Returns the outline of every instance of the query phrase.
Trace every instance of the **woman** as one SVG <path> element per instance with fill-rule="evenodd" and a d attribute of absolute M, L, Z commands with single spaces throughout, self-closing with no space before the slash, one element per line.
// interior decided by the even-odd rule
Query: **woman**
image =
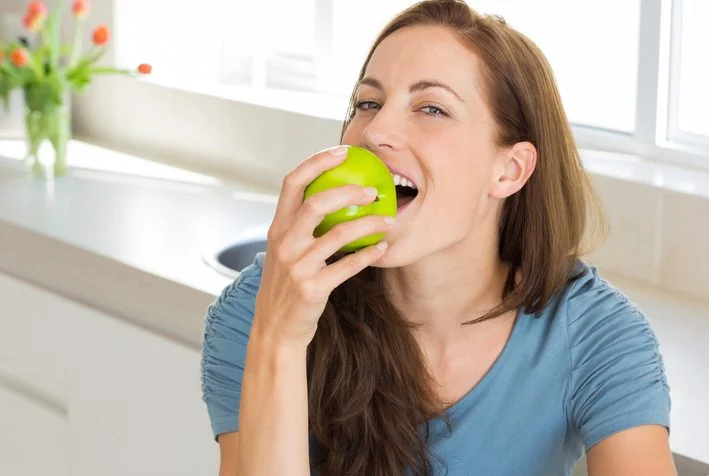
<path fill-rule="evenodd" d="M 395 225 L 376 215 L 342 224 L 317 240 L 312 231 L 326 214 L 349 205 L 369 203 L 375 196 L 357 185 L 319 193 L 302 202 L 304 188 L 321 173 L 343 161 L 342 147 L 315 154 L 285 177 L 267 247 L 208 310 L 203 352 L 203 392 L 221 451 L 221 474 L 248 476 L 325 474 L 329 475 L 568 475 L 586 450 L 590 475 L 675 475 L 668 442 L 670 395 L 656 338 L 640 311 L 579 258 L 604 229 L 600 208 L 582 166 L 550 67 L 536 45 L 496 17 L 480 16 L 459 0 L 431 0 L 415 5 L 390 22 L 372 46 L 354 92 L 340 143 L 366 147 L 416 187 L 416 197 L 398 212 Z M 342 257 L 335 251 L 355 238 L 386 230 L 386 242 Z"/>

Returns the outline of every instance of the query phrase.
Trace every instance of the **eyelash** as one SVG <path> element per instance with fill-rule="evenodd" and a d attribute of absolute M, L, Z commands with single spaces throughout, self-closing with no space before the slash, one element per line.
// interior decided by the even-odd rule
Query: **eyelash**
<path fill-rule="evenodd" d="M 448 114 L 444 110 L 439 107 L 430 104 L 422 107 L 421 109 L 430 108 L 439 112 L 435 113 L 424 113 L 433 117 L 448 117 Z M 363 108 L 364 105 L 375 104 L 379 106 L 376 102 L 367 100 L 362 100 L 364 101 L 359 101 L 355 103 L 355 110 L 371 110 Z"/>

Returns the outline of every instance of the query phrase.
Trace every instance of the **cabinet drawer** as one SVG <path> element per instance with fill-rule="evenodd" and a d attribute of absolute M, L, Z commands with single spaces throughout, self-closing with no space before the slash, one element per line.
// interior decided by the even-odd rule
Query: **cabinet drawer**
<path fill-rule="evenodd" d="M 40 475 L 69 476 L 69 431 L 68 422 L 65 415 L 48 406 L 43 405 L 35 399 L 28 397 L 15 389 L 10 389 L 0 383 L 0 446 L 0 474 L 18 476 L 35 476 Z"/>
<path fill-rule="evenodd" d="M 67 350 L 69 332 L 77 306 L 68 300 L 8 275 L 0 273 L 0 381 L 7 379 L 20 382 L 24 385 L 34 388 L 38 392 L 61 402 L 67 402 Z"/>

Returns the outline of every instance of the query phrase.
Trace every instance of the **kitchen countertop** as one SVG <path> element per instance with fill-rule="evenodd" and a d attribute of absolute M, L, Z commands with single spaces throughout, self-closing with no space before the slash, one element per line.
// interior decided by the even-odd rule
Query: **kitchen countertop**
<path fill-rule="evenodd" d="M 19 161 L 0 158 L 0 270 L 107 313 L 161 333 L 195 348 L 200 348 L 205 309 L 234 277 L 221 274 L 206 264 L 204 258 L 230 244 L 254 236 L 264 236 L 275 210 L 276 197 L 230 187 L 164 180 L 76 168 L 51 184 L 23 172 Z"/>
<path fill-rule="evenodd" d="M 102 311 L 181 342 L 195 349 L 200 349 L 205 309 L 233 278 L 219 273 L 205 263 L 204 257 L 232 243 L 256 236 L 264 236 L 275 211 L 276 198 L 250 185 L 238 186 L 195 181 L 169 180 L 78 168 L 50 185 L 23 172 L 20 161 L 0 157 L 0 270 Z M 632 298 L 646 314 L 660 342 L 673 397 L 671 442 L 675 453 L 709 464 L 709 410 L 705 403 L 709 395 L 709 303 L 599 270 L 601 275 Z"/>

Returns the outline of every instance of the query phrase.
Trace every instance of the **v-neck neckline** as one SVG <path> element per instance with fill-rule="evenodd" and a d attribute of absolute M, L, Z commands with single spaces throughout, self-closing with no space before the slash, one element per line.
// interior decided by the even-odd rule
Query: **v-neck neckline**
<path fill-rule="evenodd" d="M 465 408 L 468 402 L 482 392 L 489 386 L 494 384 L 496 377 L 504 367 L 511 353 L 513 353 L 522 328 L 528 316 L 520 307 L 517 312 L 513 326 L 509 336 L 502 350 L 489 369 L 475 385 L 459 399 L 446 409 L 443 413 L 449 416 L 454 416 Z"/>

